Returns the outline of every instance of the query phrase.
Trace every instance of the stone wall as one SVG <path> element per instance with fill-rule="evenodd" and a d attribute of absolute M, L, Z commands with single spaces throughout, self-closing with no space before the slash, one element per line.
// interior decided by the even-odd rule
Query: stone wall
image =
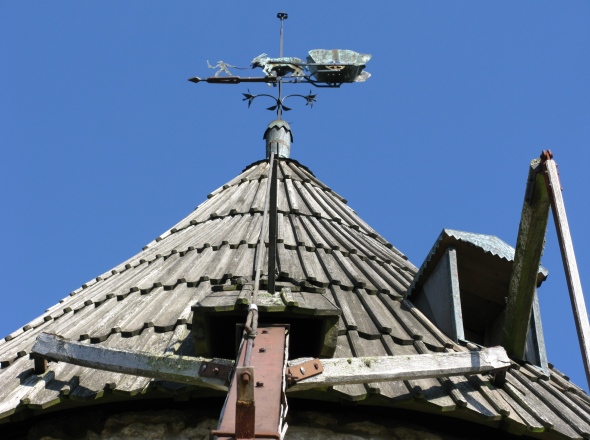
<path fill-rule="evenodd" d="M 103 422 L 101 412 L 92 412 L 83 417 L 58 417 L 40 422 L 31 427 L 27 435 L 27 440 L 72 440 L 76 439 L 93 440 L 201 440 L 208 439 L 209 432 L 217 427 L 217 420 L 191 411 L 171 410 L 150 410 L 109 415 Z M 290 415 L 286 440 L 362 440 L 366 439 L 383 440 L 395 439 L 404 440 L 450 440 L 458 437 L 438 434 L 431 430 L 415 425 L 400 422 L 381 424 L 374 420 L 369 420 L 365 417 L 356 417 L 352 420 L 347 421 L 333 414 L 310 411 L 299 411 Z"/>
<path fill-rule="evenodd" d="M 188 402 L 163 406 L 159 403 L 138 411 L 136 405 L 92 407 L 70 411 L 62 411 L 25 421 L 20 430 L 6 436 L 0 435 L 1 439 L 21 440 L 204 440 L 209 438 L 210 430 L 217 428 L 218 405 L 195 407 Z M 447 440 L 500 438 L 505 439 L 514 437 L 499 429 L 487 427 L 441 416 L 395 409 L 333 406 L 327 403 L 321 406 L 313 403 L 305 402 L 298 405 L 291 405 L 288 420 L 289 428 L 285 440 Z"/>

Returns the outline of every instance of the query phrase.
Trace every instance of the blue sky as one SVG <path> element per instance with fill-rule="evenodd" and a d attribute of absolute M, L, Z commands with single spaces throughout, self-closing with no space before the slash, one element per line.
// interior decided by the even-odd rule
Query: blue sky
<path fill-rule="evenodd" d="M 590 3 L 581 1 L 315 2 L 260 1 L 254 2 L 143 2 L 5 1 L 0 4 L 0 135 L 3 161 L 0 175 L 1 229 L 4 234 L 0 265 L 0 337 L 27 323 L 80 285 L 115 266 L 185 216 L 211 192 L 265 154 L 262 135 L 273 114 L 264 109 L 271 103 L 255 101 L 250 110 L 241 99 L 247 85 L 223 86 L 189 83 L 187 77 L 212 75 L 205 62 L 222 60 L 243 67 L 262 52 L 278 56 L 279 10 L 290 13 L 285 25 L 285 55 L 304 58 L 311 48 L 350 49 L 374 55 L 366 69 L 374 75 L 365 83 L 346 85 L 338 90 L 318 89 L 318 101 L 312 110 L 292 100 L 293 111 L 285 115 L 294 132 L 293 156 L 344 197 L 365 220 L 420 266 L 443 227 L 495 235 L 515 245 L 529 162 L 547 148 L 553 150 L 559 169 L 583 287 L 590 290 L 590 217 L 588 169 L 590 162 Z M 543 263 L 551 273 L 539 292 L 549 360 L 587 389 L 555 231 L 551 221 Z M 308 93 L 309 86 L 293 85 L 290 93 Z M 253 93 L 267 93 L 265 85 L 249 85 Z"/>

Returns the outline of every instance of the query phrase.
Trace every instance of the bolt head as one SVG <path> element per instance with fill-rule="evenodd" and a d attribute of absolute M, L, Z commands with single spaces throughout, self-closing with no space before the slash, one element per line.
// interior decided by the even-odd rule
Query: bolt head
<path fill-rule="evenodd" d="M 300 367 L 300 370 L 302 374 L 305 374 L 306 371 L 304 367 Z"/>

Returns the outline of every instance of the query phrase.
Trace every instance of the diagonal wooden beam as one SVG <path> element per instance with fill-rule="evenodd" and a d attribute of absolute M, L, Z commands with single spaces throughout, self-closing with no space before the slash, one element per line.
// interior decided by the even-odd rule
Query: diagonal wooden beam
<path fill-rule="evenodd" d="M 543 252 L 550 206 L 550 202 L 543 176 L 541 160 L 537 158 L 531 162 L 516 246 L 502 333 L 502 344 L 508 353 L 524 360 L 527 335 L 537 283 L 540 261 Z"/>
<path fill-rule="evenodd" d="M 554 221 L 556 227 L 561 253 L 576 325 L 580 347 L 584 363 L 587 381 L 590 387 L 590 328 L 579 274 L 567 218 L 557 166 L 550 151 L 543 152 L 544 158 L 545 179 L 551 203 Z"/>
<path fill-rule="evenodd" d="M 300 381 L 290 387 L 287 391 L 299 391 L 313 388 L 349 384 L 445 377 L 489 372 L 495 370 L 508 368 L 511 363 L 503 347 L 492 347 L 476 351 L 463 352 L 388 356 L 372 357 L 322 359 L 323 373 Z M 296 370 L 300 360 L 289 361 L 290 370 Z"/>
<path fill-rule="evenodd" d="M 70 341 L 53 334 L 41 333 L 38 337 L 32 349 L 32 354 L 55 361 L 61 361 L 77 365 L 108 371 L 195 385 L 226 391 L 228 387 L 229 375 L 233 367 L 234 361 L 222 359 L 213 360 L 197 357 L 170 355 L 164 355 L 135 351 L 122 350 Z M 218 374 L 215 374 L 214 368 L 218 368 Z"/>

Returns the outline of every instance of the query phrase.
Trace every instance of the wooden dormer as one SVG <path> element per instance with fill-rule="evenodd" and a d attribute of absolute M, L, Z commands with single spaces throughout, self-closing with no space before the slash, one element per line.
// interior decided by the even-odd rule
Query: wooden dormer
<path fill-rule="evenodd" d="M 468 341 L 484 346 L 500 345 L 502 338 L 502 328 L 515 250 L 505 242 L 494 236 L 444 229 L 420 269 L 408 291 L 408 298 L 449 337 L 455 341 Z M 547 368 L 545 349 L 538 301 L 535 294 L 533 311 L 529 325 L 525 360 L 543 368 Z M 548 271 L 540 266 L 537 278 L 537 288 L 547 278 Z"/>

